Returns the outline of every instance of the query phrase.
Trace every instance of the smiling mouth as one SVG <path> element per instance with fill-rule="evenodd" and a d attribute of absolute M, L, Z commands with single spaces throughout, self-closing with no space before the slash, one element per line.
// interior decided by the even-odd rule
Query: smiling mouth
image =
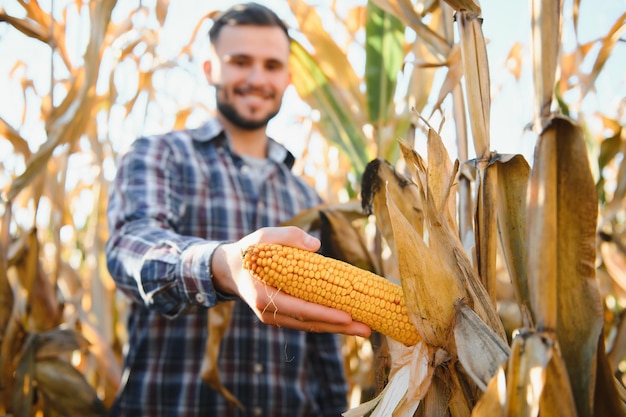
<path fill-rule="evenodd" d="M 266 89 L 251 87 L 253 86 L 246 86 L 240 87 L 235 89 L 234 91 L 237 95 L 253 97 L 257 97 L 260 99 L 270 99 L 274 97 L 274 93 Z"/>

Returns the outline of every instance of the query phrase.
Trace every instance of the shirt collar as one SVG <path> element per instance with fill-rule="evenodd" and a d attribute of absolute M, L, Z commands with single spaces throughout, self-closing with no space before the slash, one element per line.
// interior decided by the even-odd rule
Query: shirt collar
<path fill-rule="evenodd" d="M 216 117 L 210 117 L 204 125 L 190 131 L 193 140 L 201 142 L 209 142 L 224 135 L 225 136 L 224 128 Z M 272 160 L 276 162 L 285 164 L 288 168 L 292 168 L 296 158 L 282 145 L 270 137 L 268 143 L 268 159 Z M 228 145 L 230 149 L 230 143 Z"/>

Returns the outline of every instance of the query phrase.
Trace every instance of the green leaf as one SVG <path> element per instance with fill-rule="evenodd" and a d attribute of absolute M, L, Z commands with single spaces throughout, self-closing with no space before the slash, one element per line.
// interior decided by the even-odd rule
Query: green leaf
<path fill-rule="evenodd" d="M 292 68 L 293 77 L 292 82 L 301 98 L 307 102 L 311 107 L 320 111 L 320 125 L 322 133 L 328 140 L 337 146 L 350 159 L 353 171 L 359 178 L 367 163 L 372 159 L 367 149 L 367 139 L 361 129 L 360 124 L 350 112 L 350 108 L 343 102 L 341 91 L 324 73 L 315 60 L 302 45 L 294 40 L 291 45 L 292 54 L 290 63 Z"/>
<path fill-rule="evenodd" d="M 369 117 L 371 123 L 378 124 L 386 122 L 393 111 L 393 96 L 398 74 L 403 64 L 404 25 L 400 20 L 372 3 L 368 3 L 366 29 L 366 59 L 365 76 Z"/>

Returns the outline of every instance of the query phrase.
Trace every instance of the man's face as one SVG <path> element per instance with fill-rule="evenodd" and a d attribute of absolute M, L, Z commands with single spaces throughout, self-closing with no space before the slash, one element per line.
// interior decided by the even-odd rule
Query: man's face
<path fill-rule="evenodd" d="M 254 129 L 265 127 L 270 119 L 278 113 L 284 92 L 290 81 L 290 75 L 288 67 L 289 49 L 289 40 L 280 28 L 248 25 L 228 26 L 223 28 L 214 47 L 214 59 L 205 65 L 205 73 L 210 83 L 216 87 L 216 97 L 218 110 L 231 124 L 244 129 Z"/>

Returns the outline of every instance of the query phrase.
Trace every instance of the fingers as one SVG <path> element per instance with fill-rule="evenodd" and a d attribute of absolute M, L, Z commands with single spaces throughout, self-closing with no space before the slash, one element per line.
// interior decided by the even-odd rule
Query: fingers
<path fill-rule="evenodd" d="M 363 323 L 353 321 L 349 314 L 343 311 L 308 302 L 291 296 L 269 287 L 265 286 L 265 297 L 258 297 L 255 312 L 261 321 L 265 324 L 311 332 L 328 332 L 362 336 L 366 337 L 370 335 L 371 329 Z"/>
<path fill-rule="evenodd" d="M 316 238 L 297 227 L 293 226 L 285 226 L 283 227 L 268 227 L 260 229 L 248 236 L 242 243 L 246 246 L 262 242 L 282 244 L 311 251 L 317 251 L 322 243 Z"/>
<path fill-rule="evenodd" d="M 353 335 L 367 337 L 371 334 L 371 329 L 366 325 L 362 323 L 353 321 L 343 324 L 335 324 L 326 322 L 310 321 L 302 321 L 292 317 L 266 311 L 260 318 L 264 324 L 310 332 L 319 333 L 337 333 L 349 335 Z"/>

